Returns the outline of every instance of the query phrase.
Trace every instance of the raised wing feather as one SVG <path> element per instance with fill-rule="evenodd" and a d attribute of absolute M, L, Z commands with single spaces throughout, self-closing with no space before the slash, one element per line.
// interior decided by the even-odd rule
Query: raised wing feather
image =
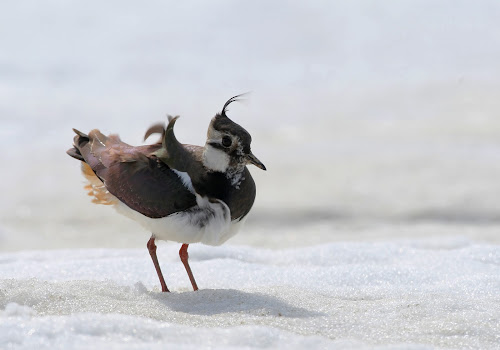
<path fill-rule="evenodd" d="M 84 161 L 88 164 L 104 184 L 108 191 L 132 209 L 152 218 L 160 218 L 189 208 L 196 205 L 196 197 L 182 183 L 179 177 L 165 164 L 152 154 L 162 145 L 159 144 L 135 147 L 122 142 L 116 135 L 106 136 L 94 129 L 88 136 L 75 130 L 76 134 L 74 142 L 74 148 L 68 151 L 71 156 Z"/>

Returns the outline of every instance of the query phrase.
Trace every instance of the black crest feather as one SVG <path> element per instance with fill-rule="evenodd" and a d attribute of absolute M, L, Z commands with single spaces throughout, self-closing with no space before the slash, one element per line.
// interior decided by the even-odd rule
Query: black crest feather
<path fill-rule="evenodd" d="M 247 92 L 232 97 L 225 103 L 220 114 L 222 116 L 228 117 L 227 116 L 226 114 L 227 108 L 231 103 L 241 100 L 241 97 L 249 93 Z"/>

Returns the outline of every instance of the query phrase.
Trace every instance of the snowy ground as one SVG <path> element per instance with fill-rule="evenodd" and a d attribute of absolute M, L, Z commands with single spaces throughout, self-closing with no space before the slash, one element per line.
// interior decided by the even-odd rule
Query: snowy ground
<path fill-rule="evenodd" d="M 156 349 L 253 349 L 336 348 L 355 349 L 500 348 L 500 98 L 500 4 L 496 1 L 338 1 L 236 2 L 223 0 L 178 2 L 158 0 L 139 4 L 131 0 L 89 1 L 25 0 L 0 3 L 0 349 Z M 221 248 L 190 245 L 191 263 L 201 290 L 193 293 L 177 254 L 178 245 L 160 243 L 158 253 L 172 294 L 162 294 L 145 246 L 150 234 L 106 207 L 92 205 L 84 190 L 78 163 L 65 154 L 72 141 L 71 128 L 119 133 L 124 141 L 140 145 L 144 131 L 168 113 L 182 115 L 175 130 L 182 143 L 204 144 L 208 122 L 230 96 L 251 90 L 247 103 L 232 104 L 228 115 L 253 134 L 252 151 L 266 164 L 268 172 L 251 169 L 257 184 L 257 200 L 243 231 Z"/>
<path fill-rule="evenodd" d="M 346 348 L 423 349 L 439 347 L 489 349 L 498 348 L 500 341 L 500 250 L 494 246 L 478 244 L 465 240 L 383 242 L 379 243 L 336 243 L 277 251 L 239 246 L 215 248 L 196 245 L 191 248 L 191 264 L 201 287 L 200 291 L 192 292 L 174 245 L 160 245 L 159 256 L 172 294 L 160 293 L 153 267 L 146 250 L 68 250 L 9 253 L 0 255 L 0 304 L 3 310 L 0 315 L 0 345 L 21 349 L 88 348 L 89 343 L 94 348 L 160 349 L 169 348 L 189 349 L 300 348 Z"/>

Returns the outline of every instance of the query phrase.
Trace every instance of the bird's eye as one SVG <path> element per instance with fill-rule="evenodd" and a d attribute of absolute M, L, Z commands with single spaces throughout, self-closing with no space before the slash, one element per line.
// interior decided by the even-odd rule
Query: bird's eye
<path fill-rule="evenodd" d="M 227 148 L 231 146 L 232 142 L 231 138 L 230 137 L 226 135 L 227 136 L 223 136 L 222 141 L 222 145 Z"/>

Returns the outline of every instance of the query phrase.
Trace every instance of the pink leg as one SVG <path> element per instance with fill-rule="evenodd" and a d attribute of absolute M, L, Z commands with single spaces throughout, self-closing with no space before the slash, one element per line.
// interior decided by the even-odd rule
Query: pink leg
<path fill-rule="evenodd" d="M 155 244 L 155 238 L 152 236 L 149 241 L 148 240 L 147 247 L 148 249 L 152 259 L 162 287 L 162 292 L 169 292 L 168 288 L 167 287 L 163 276 L 159 265 L 156 253 L 157 248 Z"/>
<path fill-rule="evenodd" d="M 184 265 L 192 285 L 192 286 L 195 292 L 198 288 L 195 280 L 188 262 L 188 258 L 189 258 L 187 250 L 188 248 L 188 244 L 183 244 L 180 250 L 179 251 L 179 255 L 181 260 Z"/>

